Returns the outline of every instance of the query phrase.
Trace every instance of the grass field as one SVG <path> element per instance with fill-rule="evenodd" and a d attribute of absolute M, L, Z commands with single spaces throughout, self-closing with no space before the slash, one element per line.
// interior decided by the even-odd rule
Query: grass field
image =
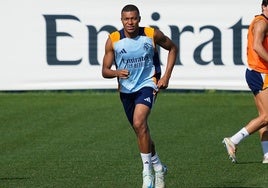
<path fill-rule="evenodd" d="M 135 136 L 126 119 L 117 92 L 96 92 L 90 91 L 78 92 L 40 92 L 0 93 L 0 188 L 113 188 L 141 188 L 141 162 Z M 257 114 L 251 94 L 246 92 L 237 93 L 231 92 L 206 92 L 194 93 L 164 92 L 159 94 L 157 101 L 152 111 L 149 122 L 152 136 L 155 142 L 162 161 L 168 165 L 169 172 L 166 178 L 166 188 L 268 188 L 267 166 L 261 163 L 262 153 L 258 135 L 254 134 L 240 144 L 237 156 L 239 164 L 233 164 L 229 161 L 224 147 L 221 142 L 223 137 L 233 134 Z"/>

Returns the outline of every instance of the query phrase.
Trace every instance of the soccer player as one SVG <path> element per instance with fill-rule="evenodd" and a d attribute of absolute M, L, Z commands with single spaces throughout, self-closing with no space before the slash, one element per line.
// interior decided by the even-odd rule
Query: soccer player
<path fill-rule="evenodd" d="M 248 67 L 246 71 L 246 79 L 247 83 L 253 94 L 256 107 L 258 111 L 258 116 L 250 121 L 246 126 L 232 136 L 230 137 L 224 138 L 223 142 L 227 150 L 229 156 L 232 162 L 236 162 L 236 157 L 235 152 L 239 143 L 248 136 L 258 131 L 260 136 L 261 143 L 263 151 L 263 163 L 268 163 L 268 88 L 268 24 L 268 0 L 263 0 L 261 6 L 262 10 L 262 14 L 255 16 L 248 29 L 248 33 L 247 54 Z"/>
<path fill-rule="evenodd" d="M 162 164 L 156 151 L 154 143 L 151 137 L 147 121 L 157 93 L 160 89 L 164 89 L 168 87 L 169 82 L 178 52 L 176 45 L 165 35 L 160 30 L 149 27 L 140 27 L 139 25 L 141 18 L 139 10 L 135 5 L 130 4 L 123 7 L 121 14 L 121 21 L 124 29 L 110 33 L 105 45 L 105 53 L 103 58 L 102 75 L 105 78 L 117 78 L 121 100 L 127 117 L 136 135 L 139 149 L 143 165 L 143 188 L 147 188 L 152 187 L 161 188 L 165 187 L 164 176 L 166 174 L 167 170 L 166 166 Z M 157 45 L 167 50 L 168 52 L 167 62 L 165 72 L 161 78 L 160 63 L 158 58 Z M 111 68 L 114 61 L 116 69 Z"/>

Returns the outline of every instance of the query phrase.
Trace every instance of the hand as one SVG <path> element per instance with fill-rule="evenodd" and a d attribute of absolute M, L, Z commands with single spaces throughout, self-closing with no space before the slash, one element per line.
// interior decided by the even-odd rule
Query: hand
<path fill-rule="evenodd" d="M 129 71 L 125 69 L 121 69 L 123 70 L 116 70 L 116 73 L 117 77 L 124 79 L 127 79 L 129 76 Z"/>
<path fill-rule="evenodd" d="M 158 90 L 159 89 L 166 89 L 168 86 L 169 79 L 168 79 L 164 77 L 162 77 L 157 83 Z"/>

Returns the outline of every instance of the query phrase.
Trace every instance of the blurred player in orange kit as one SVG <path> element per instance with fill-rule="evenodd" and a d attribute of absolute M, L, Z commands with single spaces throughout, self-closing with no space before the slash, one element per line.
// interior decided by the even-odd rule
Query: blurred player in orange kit
<path fill-rule="evenodd" d="M 258 111 L 258 116 L 250 121 L 246 126 L 232 136 L 224 138 L 223 142 L 227 150 L 227 152 L 232 162 L 237 162 L 236 157 L 236 153 L 237 145 L 244 139 L 257 131 L 259 132 L 262 147 L 263 151 L 263 163 L 268 163 L 268 88 L 268 24 L 268 0 L 263 0 L 261 7 L 263 12 L 259 15 L 255 16 L 249 27 L 248 31 L 248 35 L 247 54 L 248 67 L 246 71 L 246 81 L 254 96 L 254 100 Z"/>

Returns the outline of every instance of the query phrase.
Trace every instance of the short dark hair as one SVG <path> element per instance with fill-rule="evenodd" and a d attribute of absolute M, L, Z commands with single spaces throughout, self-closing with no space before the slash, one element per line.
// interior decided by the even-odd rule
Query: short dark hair
<path fill-rule="evenodd" d="M 126 12 L 133 11 L 137 11 L 139 16 L 140 14 L 138 7 L 132 4 L 127 4 L 129 5 L 124 6 L 121 12 L 121 13 Z"/>
<path fill-rule="evenodd" d="M 268 0 L 262 0 L 262 6 L 267 6 L 268 4 Z"/>

